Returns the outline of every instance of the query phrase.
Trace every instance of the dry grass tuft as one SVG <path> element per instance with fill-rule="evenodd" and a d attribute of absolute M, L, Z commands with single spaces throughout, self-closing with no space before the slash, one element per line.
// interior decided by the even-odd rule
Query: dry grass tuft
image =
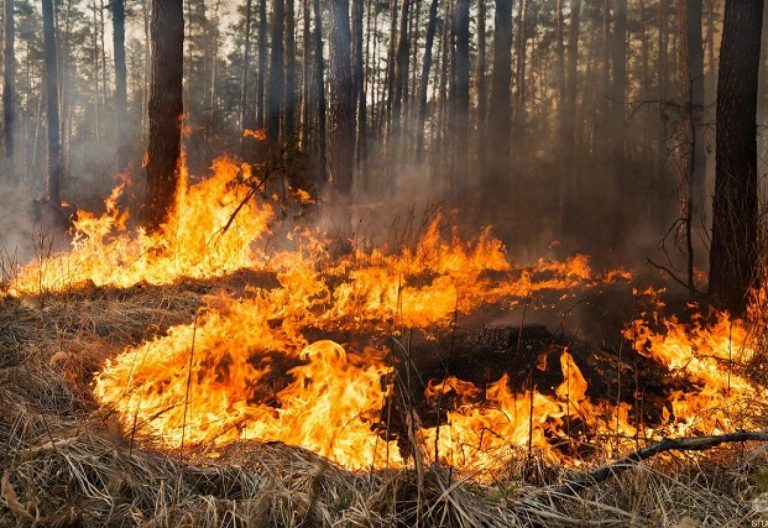
<path fill-rule="evenodd" d="M 89 392 L 91 377 L 106 357 L 180 322 L 190 322 L 208 288 L 178 287 L 161 289 L 140 287 L 119 291 L 90 288 L 63 294 L 16 299 L 0 298 L 0 526 L 305 527 L 421 526 L 476 527 L 668 526 L 672 527 L 745 526 L 762 519 L 751 505 L 751 498 L 762 489 L 758 475 L 765 463 L 765 449 L 750 451 L 741 446 L 718 450 L 716 459 L 685 456 L 643 464 L 576 497 L 555 493 L 553 485 L 569 476 L 563 468 L 538 467 L 552 487 L 534 487 L 514 478 L 485 487 L 444 467 L 431 466 L 421 476 L 412 470 L 350 473 L 303 449 L 272 443 L 242 442 L 218 451 L 216 460 L 197 452 L 176 453 L 162 452 L 127 438 L 108 410 L 98 408 Z M 523 475 L 522 468 L 510 467 L 509 475 Z"/>

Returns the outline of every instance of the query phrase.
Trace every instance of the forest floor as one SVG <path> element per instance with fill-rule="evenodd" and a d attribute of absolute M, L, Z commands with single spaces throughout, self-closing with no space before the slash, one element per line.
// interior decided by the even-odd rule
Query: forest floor
<path fill-rule="evenodd" d="M 88 287 L 61 293 L 0 299 L 0 526 L 308 526 L 424 526 L 481 527 L 654 526 L 675 527 L 768 525 L 768 519 L 753 499 L 768 488 L 768 446 L 755 444 L 732 444 L 710 451 L 706 457 L 677 454 L 651 460 L 576 495 L 559 492 L 555 485 L 573 476 L 574 470 L 540 463 L 522 477 L 482 485 L 445 467 L 349 472 L 306 450 L 277 443 L 240 442 L 227 447 L 213 460 L 193 450 L 183 453 L 155 448 L 123 431 L 115 415 L 97 405 L 91 393 L 92 378 L 106 359 L 146 339 L 148 333 L 162 334 L 172 325 L 191 321 L 205 294 L 215 289 L 238 289 L 241 282 L 270 281 L 268 276 L 238 274 L 215 281 L 186 281 L 166 288 L 141 285 L 126 289 Z M 522 463 L 508 474 L 524 475 Z"/>

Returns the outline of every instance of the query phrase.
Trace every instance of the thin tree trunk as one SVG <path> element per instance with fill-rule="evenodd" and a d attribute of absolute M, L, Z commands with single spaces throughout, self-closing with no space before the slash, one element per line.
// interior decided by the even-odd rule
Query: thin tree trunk
<path fill-rule="evenodd" d="M 267 72 L 267 27 L 266 0 L 259 0 L 259 14 L 258 43 L 258 68 L 255 99 L 257 107 L 257 126 L 262 129 L 266 127 L 265 96 L 265 87 Z"/>
<path fill-rule="evenodd" d="M 394 75 L 392 84 L 393 90 L 393 101 L 391 113 L 391 129 L 387 143 L 389 163 L 392 164 L 398 161 L 402 164 L 406 158 L 407 142 L 403 124 L 405 122 L 404 107 L 407 103 L 407 94 L 409 78 L 409 40 L 408 23 L 411 0 L 401 0 L 401 7 L 397 47 L 395 58 Z M 395 170 L 396 174 L 401 171 Z"/>
<path fill-rule="evenodd" d="M 517 18 L 517 33 L 516 52 L 517 56 L 516 73 L 516 99 L 515 119 L 517 123 L 517 129 L 523 126 L 525 121 L 524 115 L 525 109 L 526 88 L 525 81 L 526 74 L 527 36 L 526 26 L 527 22 L 527 10 L 528 0 L 521 0 Z"/>
<path fill-rule="evenodd" d="M 364 78 L 363 31 L 364 5 L 363 0 L 353 0 L 352 11 L 352 36 L 353 70 L 354 84 L 356 97 L 357 121 L 357 155 L 358 165 L 361 166 L 365 157 L 366 143 L 366 96 Z"/>
<path fill-rule="evenodd" d="M 144 74 L 143 83 L 144 87 L 143 91 L 141 115 L 141 139 L 148 138 L 148 115 L 150 91 L 151 75 L 152 68 L 151 63 L 151 37 L 150 32 L 151 0 L 144 0 L 142 3 L 143 12 L 144 32 L 145 44 L 144 49 L 145 53 L 144 62 Z"/>
<path fill-rule="evenodd" d="M 107 64 L 106 57 L 105 34 L 106 25 L 105 27 L 104 13 L 105 9 L 104 0 L 99 0 L 99 29 L 100 45 L 99 47 L 100 53 L 102 80 L 102 88 L 103 106 L 106 110 L 107 105 L 108 83 L 108 73 L 106 65 Z"/>
<path fill-rule="evenodd" d="M 454 16 L 454 32 L 456 40 L 455 59 L 453 66 L 452 114 L 452 131 L 456 140 L 455 144 L 456 164 L 452 173 L 452 198 L 458 197 L 458 193 L 467 186 L 467 174 L 468 144 L 467 137 L 469 130 L 469 95 L 470 73 L 469 48 L 469 0 L 456 0 Z"/>
<path fill-rule="evenodd" d="M 277 149 L 280 142 L 281 111 L 285 102 L 285 84 L 284 55 L 283 48 L 284 42 L 283 38 L 284 20 L 284 0 L 272 0 L 272 22 L 271 47 L 269 78 L 267 93 L 267 138 L 272 149 Z"/>
<path fill-rule="evenodd" d="M 726 0 L 718 84 L 716 137 L 716 176 L 713 206 L 713 221 L 710 257 L 709 292 L 712 297 L 734 312 L 741 313 L 746 307 L 750 290 L 756 285 L 758 268 L 757 197 L 757 129 L 756 120 L 763 7 L 763 0 L 740 1 Z"/>
<path fill-rule="evenodd" d="M 322 190 L 325 186 L 327 179 L 327 156 L 326 151 L 327 147 L 326 128 L 326 105 L 324 71 L 324 58 L 322 33 L 322 14 L 320 0 L 313 0 L 313 8 L 315 23 L 314 48 L 315 54 L 315 80 L 318 128 L 317 133 L 318 156 L 317 163 L 318 168 L 317 175 L 317 182 L 318 190 Z"/>
<path fill-rule="evenodd" d="M 285 104 L 283 133 L 285 141 L 292 141 L 294 138 L 296 123 L 297 89 L 295 35 L 295 11 L 294 0 L 286 0 L 285 33 L 285 61 L 284 65 L 285 71 Z"/>
<path fill-rule="evenodd" d="M 152 48 L 152 75 L 148 114 L 149 120 L 149 141 L 147 151 L 147 189 L 145 207 L 145 225 L 149 231 L 157 230 L 166 220 L 174 205 L 179 175 L 179 165 L 183 103 L 182 83 L 183 79 L 184 24 L 182 0 L 152 0 L 151 36 Z"/>
<path fill-rule="evenodd" d="M 610 136 L 607 140 L 610 146 L 609 160 L 612 177 L 610 183 L 613 190 L 610 196 L 616 197 L 625 196 L 626 181 L 625 166 L 625 131 L 627 88 L 627 47 L 626 43 L 627 25 L 627 0 L 614 0 L 614 22 L 611 34 L 611 58 L 612 76 L 611 80 L 609 108 Z M 622 240 L 624 213 L 624 207 L 619 204 L 617 200 L 612 200 L 612 209 L 609 213 L 609 224 L 611 228 L 607 231 L 611 241 L 617 244 Z"/>
<path fill-rule="evenodd" d="M 666 157 L 664 141 L 667 136 L 667 120 L 662 113 L 659 120 L 659 128 L 658 133 L 659 141 L 656 170 L 654 185 L 655 190 L 654 197 L 654 223 L 657 228 L 663 229 L 667 220 L 667 196 L 668 188 L 665 171 Z M 663 107 L 669 96 L 668 84 L 669 70 L 668 58 L 669 36 L 668 24 L 669 12 L 669 0 L 660 0 L 659 5 L 658 68 L 658 95 Z M 661 112 L 665 112 L 664 107 Z"/>
<path fill-rule="evenodd" d="M 511 138 L 510 130 L 511 124 L 511 114 L 512 44 L 513 0 L 496 0 L 495 21 L 494 55 L 491 85 L 491 99 L 490 106 L 493 110 L 489 115 L 490 149 L 494 156 L 488 161 L 493 163 L 488 169 L 487 174 L 489 179 L 487 188 L 496 190 L 494 194 L 502 202 L 507 199 L 510 159 L 509 155 Z"/>
<path fill-rule="evenodd" d="M 311 94 L 311 48 L 310 44 L 311 38 L 311 25 L 309 0 L 303 0 L 302 5 L 303 16 L 302 37 L 302 76 L 301 99 L 300 145 L 303 150 L 309 150 L 309 131 L 311 120 L 312 99 Z"/>
<path fill-rule="evenodd" d="M 117 123 L 117 166 L 119 173 L 127 167 L 129 143 L 127 132 L 128 123 L 127 110 L 127 93 L 125 47 L 125 19 L 124 0 L 112 0 L 113 32 L 113 40 L 115 67 L 115 99 Z"/>
<path fill-rule="evenodd" d="M 487 96 L 486 89 L 486 0 L 478 0 L 477 33 L 478 44 L 477 53 L 476 78 L 477 104 L 477 128 L 480 132 L 477 136 L 482 137 L 482 131 L 485 124 L 486 116 L 486 100 Z"/>
<path fill-rule="evenodd" d="M 45 57 L 45 77 L 47 109 L 48 162 L 47 201 L 54 206 L 59 206 L 61 202 L 60 189 L 62 177 L 62 168 L 59 121 L 58 90 L 58 73 L 57 56 L 54 23 L 54 13 L 53 0 L 42 0 L 43 22 Z"/>
<path fill-rule="evenodd" d="M 572 141 L 567 131 L 566 102 L 567 97 L 566 90 L 566 76 L 563 9 L 563 0 L 556 0 L 555 13 L 556 79 L 556 83 L 558 92 L 560 121 L 559 126 L 559 136 L 562 150 L 567 149 L 566 142 Z M 558 222 L 561 230 L 563 226 L 568 174 L 571 169 L 565 156 L 559 159 L 560 168 L 559 172 L 558 199 Z"/>
<path fill-rule="evenodd" d="M 578 87 L 578 45 L 580 33 L 581 0 L 570 0 L 570 24 L 568 42 L 567 68 L 565 78 L 566 83 L 563 103 L 563 116 L 562 139 L 563 143 L 565 176 L 561 181 L 562 188 L 560 193 L 561 197 L 561 214 L 560 225 L 561 229 L 566 230 L 575 225 L 577 215 L 574 210 L 580 201 L 577 195 L 579 187 L 577 183 L 578 174 L 575 164 L 575 147 L 577 143 L 576 132 L 576 103 Z"/>
<path fill-rule="evenodd" d="M 693 232 L 694 215 L 703 197 L 697 196 L 697 189 L 703 189 L 703 180 L 705 176 L 705 156 L 702 139 L 698 129 L 703 108 L 703 57 L 701 27 L 701 0 L 677 0 L 677 31 L 680 41 L 678 49 L 678 105 L 681 110 L 679 118 L 677 139 L 681 188 L 680 194 L 681 216 L 685 233 L 687 260 L 687 283 L 690 297 L 693 298 L 697 292 L 694 281 L 694 268 L 695 262 Z"/>
<path fill-rule="evenodd" d="M 387 143 L 390 143 L 391 121 L 393 116 L 392 107 L 395 94 L 395 75 L 397 42 L 398 0 L 390 0 L 390 23 L 389 40 L 387 60 L 387 67 L 385 71 L 385 82 L 384 82 L 386 106 L 382 108 L 382 118 L 386 116 L 387 122 Z"/>
<path fill-rule="evenodd" d="M 3 98 L 3 119 L 4 127 L 3 131 L 5 162 L 4 167 L 4 177 L 7 182 L 15 182 L 14 151 L 15 116 L 15 99 L 14 95 L 15 87 L 15 47 L 14 0 L 5 0 L 4 11 L 4 75 Z"/>
<path fill-rule="evenodd" d="M 93 131 L 94 137 L 101 138 L 101 102 L 102 104 L 100 75 L 101 63 L 99 55 L 99 39 L 97 9 L 96 0 L 92 0 L 91 5 L 92 17 L 91 48 L 91 62 L 93 70 L 93 84 L 94 92 L 93 109 L 94 113 L 93 126 Z"/>
<path fill-rule="evenodd" d="M 424 54 L 422 65 L 421 80 L 419 86 L 419 114 L 417 146 L 417 160 L 421 161 L 423 159 L 425 138 L 425 125 L 428 108 L 427 97 L 427 93 L 429 82 L 429 78 L 432 61 L 432 51 L 437 22 L 437 13 L 439 0 L 431 0 L 427 26 Z"/>
<path fill-rule="evenodd" d="M 239 134 L 240 150 L 241 156 L 245 156 L 244 147 L 243 131 L 252 128 L 251 118 L 252 112 L 251 112 L 249 96 L 250 82 L 251 36 L 252 0 L 246 0 L 245 13 L 245 26 L 244 39 L 243 62 L 241 77 L 240 96 L 240 113 Z"/>

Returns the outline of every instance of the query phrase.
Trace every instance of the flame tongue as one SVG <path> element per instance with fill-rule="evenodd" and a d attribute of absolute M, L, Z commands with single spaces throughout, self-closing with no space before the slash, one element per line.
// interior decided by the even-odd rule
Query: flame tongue
<path fill-rule="evenodd" d="M 533 449 L 552 459 L 569 460 L 578 443 L 589 438 L 611 437 L 602 447 L 607 454 L 630 447 L 641 438 L 673 433 L 726 431 L 750 425 L 750 406 L 768 404 L 768 395 L 733 368 L 754 356 L 753 339 L 744 323 L 718 315 L 710 325 L 699 319 L 686 326 L 675 319 L 636 321 L 625 334 L 637 350 L 696 385 L 690 392 L 675 392 L 659 423 L 638 427 L 630 405 L 612 398 L 594 402 L 587 396 L 588 382 L 568 349 L 558 355 L 563 383 L 541 390 L 534 384 L 512 388 L 506 374 L 484 388 L 454 377 L 429 382 L 425 400 L 448 405 L 447 416 L 438 424 L 424 427 L 415 416 L 399 417 L 411 426 L 407 439 L 381 433 L 381 417 L 391 418 L 394 373 L 385 351 L 324 340 L 311 343 L 303 333 L 311 327 L 349 336 L 368 336 L 409 328 L 448 330 L 456 314 L 471 312 L 488 303 L 503 309 L 534 293 L 549 290 L 563 294 L 628 277 L 621 269 L 599 277 L 583 256 L 516 269 L 508 260 L 503 245 L 485 229 L 473 244 L 462 240 L 455 229 L 446 237 L 439 218 L 430 224 L 416 245 L 392 251 L 354 247 L 348 255 L 332 260 L 326 251 L 323 233 L 297 230 L 289 235 L 297 251 L 269 252 L 255 248 L 268 234 L 273 210 L 267 203 L 250 203 L 229 223 L 246 193 L 232 182 L 243 167 L 221 158 L 208 181 L 180 188 L 177 210 L 157 234 L 129 233 L 126 215 L 115 206 L 120 190 L 113 192 L 103 216 L 80 214 L 71 252 L 24 267 L 10 288 L 12 294 L 66 289 L 84 283 L 125 287 L 142 282 L 168 285 L 183 277 L 202 278 L 218 277 L 243 268 L 273 271 L 280 287 L 251 291 L 241 300 L 222 295 L 208 299 L 208 308 L 192 323 L 172 327 L 166 335 L 127 349 L 108 362 L 96 378 L 94 393 L 99 402 L 115 408 L 127 426 L 175 448 L 183 444 L 221 444 L 242 438 L 284 442 L 309 449 L 351 469 L 405 465 L 404 443 L 417 442 L 421 456 L 470 471 L 496 472 L 521 449 Z M 539 369 L 547 369 L 547 358 L 540 358 Z"/>

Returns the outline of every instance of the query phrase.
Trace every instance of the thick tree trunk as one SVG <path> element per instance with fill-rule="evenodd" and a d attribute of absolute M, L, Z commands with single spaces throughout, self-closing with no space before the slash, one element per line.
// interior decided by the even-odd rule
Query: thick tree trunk
<path fill-rule="evenodd" d="M 61 203 L 60 188 L 62 177 L 62 168 L 60 135 L 58 85 L 58 73 L 57 54 L 55 33 L 53 0 L 42 0 L 43 22 L 45 57 L 45 82 L 47 109 L 48 162 L 47 201 L 53 206 L 57 206 Z"/>
<path fill-rule="evenodd" d="M 339 197 L 346 201 L 351 193 L 353 177 L 355 134 L 355 96 L 350 53 L 351 41 L 348 0 L 331 0 L 332 21 L 331 42 L 331 159 L 331 176 L 334 189 Z"/>
<path fill-rule="evenodd" d="M 427 26 L 424 54 L 422 64 L 421 80 L 419 86 L 419 119 L 417 131 L 418 136 L 417 143 L 417 161 L 422 161 L 424 153 L 425 129 L 424 131 L 428 107 L 427 102 L 427 92 L 429 84 L 429 78 L 432 61 L 432 51 L 436 29 L 437 21 L 437 13 L 439 0 L 431 0 Z"/>
<path fill-rule="evenodd" d="M 3 98 L 3 138 L 5 159 L 4 168 L 4 177 L 7 182 L 15 182 L 14 151 L 15 113 L 15 99 L 14 95 L 15 85 L 15 57 L 14 46 L 15 42 L 14 5 L 14 0 L 5 0 L 4 5 L 4 75 Z"/>
<path fill-rule="evenodd" d="M 757 201 L 757 135 L 756 118 L 762 25 L 763 0 L 726 0 L 718 84 L 716 137 L 716 175 L 713 211 L 712 241 L 710 255 L 709 292 L 715 300 L 737 313 L 745 310 L 750 289 L 756 284 L 758 267 Z"/>
<path fill-rule="evenodd" d="M 147 151 L 147 189 L 145 207 L 145 225 L 149 231 L 157 230 L 167 219 L 174 206 L 179 175 L 181 129 L 183 114 L 183 95 L 182 91 L 184 36 L 183 0 L 153 0 L 151 25 L 152 57 L 152 76 L 148 111 L 149 125 L 149 139 Z"/>
<path fill-rule="evenodd" d="M 124 0 L 112 0 L 113 32 L 113 39 L 115 70 L 115 101 L 117 121 L 116 125 L 117 133 L 117 168 L 119 172 L 127 168 L 129 143 L 127 131 L 128 126 L 127 109 L 127 92 L 125 46 L 125 17 Z"/>

